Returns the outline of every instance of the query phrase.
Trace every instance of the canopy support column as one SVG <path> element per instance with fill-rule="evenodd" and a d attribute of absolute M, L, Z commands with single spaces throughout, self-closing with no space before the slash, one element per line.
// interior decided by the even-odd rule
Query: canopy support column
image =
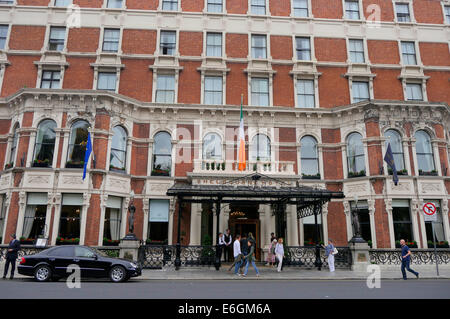
<path fill-rule="evenodd" d="M 315 230 L 315 238 L 314 240 L 316 245 L 315 248 L 315 257 L 316 255 L 315 265 L 318 269 L 320 271 L 322 266 L 322 262 L 320 256 L 320 252 L 321 246 L 319 240 L 320 233 L 318 221 L 318 214 L 320 214 L 322 210 L 322 204 L 323 203 L 319 202 L 314 205 L 314 210 Z"/>
<path fill-rule="evenodd" d="M 217 271 L 220 269 L 221 265 L 221 257 L 222 251 L 221 253 L 221 248 L 219 245 L 219 232 L 220 218 L 220 214 L 222 198 L 218 197 L 216 201 L 216 214 L 217 218 L 216 227 L 216 255 L 214 265 Z"/>
<path fill-rule="evenodd" d="M 182 204 L 183 202 L 182 197 L 178 197 L 178 212 L 177 231 L 177 235 L 176 252 L 175 265 L 175 269 L 178 270 L 181 265 L 181 249 L 180 236 L 181 228 L 182 208 Z"/>

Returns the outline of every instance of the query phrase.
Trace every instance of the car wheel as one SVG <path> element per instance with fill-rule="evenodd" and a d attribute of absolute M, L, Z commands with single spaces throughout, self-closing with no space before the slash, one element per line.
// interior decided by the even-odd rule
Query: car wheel
<path fill-rule="evenodd" d="M 121 266 L 115 266 L 111 269 L 110 274 L 110 280 L 113 282 L 122 282 L 126 280 L 127 276 L 125 268 Z"/>
<path fill-rule="evenodd" d="M 37 281 L 41 282 L 45 282 L 49 280 L 51 278 L 52 274 L 50 267 L 46 265 L 39 265 L 35 270 L 34 277 Z"/>

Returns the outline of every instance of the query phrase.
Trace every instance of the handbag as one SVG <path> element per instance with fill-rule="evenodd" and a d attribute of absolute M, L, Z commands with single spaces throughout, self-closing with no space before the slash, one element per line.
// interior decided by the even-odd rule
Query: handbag
<path fill-rule="evenodd" d="M 336 248 L 335 246 L 332 252 L 332 255 L 337 255 L 338 254 L 338 250 Z"/>

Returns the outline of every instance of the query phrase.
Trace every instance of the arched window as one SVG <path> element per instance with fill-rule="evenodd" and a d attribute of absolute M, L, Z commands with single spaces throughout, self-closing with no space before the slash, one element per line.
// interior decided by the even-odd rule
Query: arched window
<path fill-rule="evenodd" d="M 170 176 L 172 163 L 171 158 L 172 147 L 171 140 L 171 136 L 166 132 L 160 132 L 155 135 L 154 139 L 153 152 L 153 166 L 151 176 Z"/>
<path fill-rule="evenodd" d="M 204 137 L 203 146 L 203 159 L 212 160 L 221 160 L 222 158 L 222 142 L 221 138 L 218 134 L 214 133 L 209 133 Z"/>
<path fill-rule="evenodd" d="M 385 144 L 387 150 L 388 144 L 390 144 L 393 155 L 396 168 L 397 171 L 401 171 L 405 169 L 404 157 L 403 153 L 402 140 L 400 134 L 395 130 L 390 129 L 386 131 L 384 135 L 387 138 Z"/>
<path fill-rule="evenodd" d="M 270 141 L 269 137 L 263 134 L 258 134 L 252 139 L 251 148 L 251 160 L 254 161 L 270 161 L 271 159 L 271 148 Z"/>
<path fill-rule="evenodd" d="M 56 135 L 55 132 L 56 126 L 56 122 L 52 120 L 48 119 L 41 122 L 38 126 L 34 152 L 34 160 L 32 164 L 33 167 L 49 167 L 52 165 L 54 152 Z"/>
<path fill-rule="evenodd" d="M 89 123 L 83 120 L 79 120 L 72 125 L 67 158 L 66 168 L 82 168 L 84 164 L 84 160 L 87 143 Z"/>
<path fill-rule="evenodd" d="M 127 134 L 125 130 L 122 126 L 115 126 L 113 129 L 113 135 L 111 144 L 110 163 L 110 169 L 122 171 L 125 171 L 126 167 L 126 161 L 127 139 Z"/>
<path fill-rule="evenodd" d="M 301 172 L 303 176 L 315 176 L 320 177 L 319 173 L 318 154 L 317 146 L 317 142 L 315 138 L 311 136 L 304 136 L 301 140 L 301 146 L 300 150 L 301 160 Z"/>
<path fill-rule="evenodd" d="M 366 172 L 365 171 L 365 165 L 364 148 L 361 134 L 354 132 L 349 135 L 347 139 L 347 153 L 348 175 L 349 177 L 360 176 L 364 176 Z"/>
<path fill-rule="evenodd" d="M 416 145 L 416 151 L 418 166 L 419 174 L 435 172 L 435 166 L 433 153 L 431 141 L 429 134 L 422 130 L 420 130 L 415 133 Z"/>
<path fill-rule="evenodd" d="M 13 136 L 10 153 L 9 160 L 9 161 L 7 164 L 8 168 L 9 168 L 13 167 L 15 162 L 17 150 L 18 138 L 18 132 L 19 126 L 17 123 L 13 131 Z"/>

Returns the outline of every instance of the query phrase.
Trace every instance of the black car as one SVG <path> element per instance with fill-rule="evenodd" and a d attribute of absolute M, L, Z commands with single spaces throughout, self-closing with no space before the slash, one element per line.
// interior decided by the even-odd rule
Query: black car
<path fill-rule="evenodd" d="M 141 276 L 141 267 L 137 264 L 124 259 L 112 258 L 105 255 L 101 252 L 86 246 L 71 245 L 69 246 L 62 246 L 50 248 L 36 254 L 22 257 L 20 264 L 18 267 L 18 273 L 27 276 L 33 276 L 38 281 L 42 282 L 51 280 L 56 281 L 61 278 L 68 276 L 73 272 L 69 270 L 76 264 L 80 269 L 82 278 L 109 278 L 114 282 L 121 282 L 126 281 L 131 277 Z"/>

